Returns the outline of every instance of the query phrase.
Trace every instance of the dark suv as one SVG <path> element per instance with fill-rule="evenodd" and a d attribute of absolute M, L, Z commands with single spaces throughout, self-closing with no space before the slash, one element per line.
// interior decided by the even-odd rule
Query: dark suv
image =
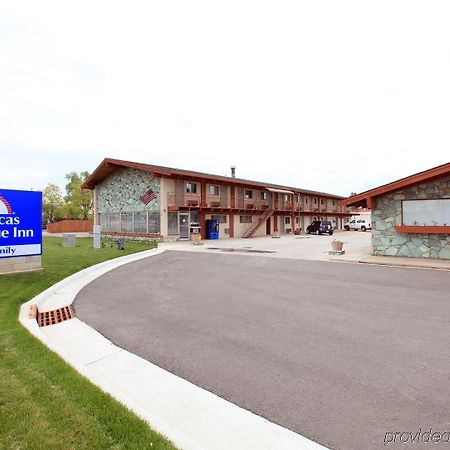
<path fill-rule="evenodd" d="M 333 233 L 333 229 L 332 225 L 330 221 L 314 221 L 307 227 L 306 232 L 307 234 L 314 233 L 318 235 L 322 234 L 323 233 L 327 233 L 331 236 Z"/>

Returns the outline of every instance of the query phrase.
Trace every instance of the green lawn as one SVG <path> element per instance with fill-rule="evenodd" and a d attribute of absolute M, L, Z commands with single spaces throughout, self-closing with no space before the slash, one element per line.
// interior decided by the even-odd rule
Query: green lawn
<path fill-rule="evenodd" d="M 147 424 L 84 378 L 32 336 L 18 321 L 19 306 L 56 282 L 82 269 L 103 261 L 150 248 L 152 244 L 140 242 L 127 242 L 125 252 L 114 248 L 92 249 L 92 238 L 77 239 L 77 248 L 63 248 L 59 237 L 44 238 L 43 273 L 0 275 L 0 449 L 154 449 L 174 449 L 173 444 L 150 429 Z"/>

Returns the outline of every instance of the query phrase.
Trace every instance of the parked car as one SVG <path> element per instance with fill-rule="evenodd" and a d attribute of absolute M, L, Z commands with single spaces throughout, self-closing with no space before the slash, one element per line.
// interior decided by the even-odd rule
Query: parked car
<path fill-rule="evenodd" d="M 320 221 L 316 220 L 318 221 L 314 221 L 307 227 L 306 232 L 308 234 L 314 233 L 318 235 L 319 235 L 323 233 L 327 233 L 331 236 L 333 233 L 333 229 L 332 225 L 330 221 Z"/>
<path fill-rule="evenodd" d="M 366 230 L 370 230 L 372 229 L 372 225 L 370 220 L 366 218 L 361 218 L 359 219 L 354 219 L 349 222 L 345 224 L 344 229 L 348 231 L 351 230 L 359 230 L 365 232 Z"/>

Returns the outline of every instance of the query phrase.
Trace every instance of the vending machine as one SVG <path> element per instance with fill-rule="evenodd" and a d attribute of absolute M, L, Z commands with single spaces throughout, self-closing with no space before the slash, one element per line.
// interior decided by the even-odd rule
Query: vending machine
<path fill-rule="evenodd" d="M 211 220 L 206 220 L 206 239 L 211 239 L 209 240 L 218 239 L 219 237 L 219 222 L 216 220 L 209 219 Z"/>

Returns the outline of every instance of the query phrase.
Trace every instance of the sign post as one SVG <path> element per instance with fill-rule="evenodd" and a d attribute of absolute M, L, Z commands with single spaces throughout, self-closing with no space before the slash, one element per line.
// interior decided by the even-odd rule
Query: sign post
<path fill-rule="evenodd" d="M 0 189 L 0 273 L 18 272 L 42 269 L 41 261 L 42 249 L 42 193 L 34 191 L 25 191 L 4 189 Z"/>

